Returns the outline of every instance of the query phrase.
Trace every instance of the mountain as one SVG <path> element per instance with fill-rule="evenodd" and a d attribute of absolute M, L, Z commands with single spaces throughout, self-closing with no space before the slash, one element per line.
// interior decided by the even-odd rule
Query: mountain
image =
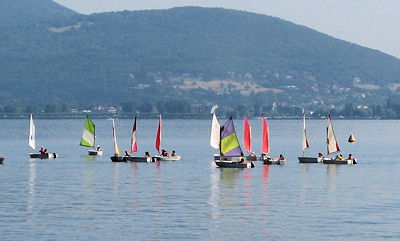
<path fill-rule="evenodd" d="M 6 25 L 31 22 L 37 23 L 43 21 L 47 21 L 62 17 L 69 17 L 77 13 L 56 3 L 50 0 L 0 0 L 0 25 Z"/>
<path fill-rule="evenodd" d="M 314 30 L 273 17 L 240 11 L 215 8 L 185 7 L 165 10 L 129 11 L 80 15 L 49 0 L 4 0 L 0 5 L 0 13 L 9 13 L 3 16 L 0 28 L 0 65 L 0 102 L 7 103 L 37 104 L 52 102 L 81 104 L 117 104 L 129 101 L 140 102 L 156 102 L 162 100 L 189 100 L 193 103 L 206 104 L 216 103 L 236 106 L 240 98 L 240 103 L 257 104 L 270 104 L 277 102 L 287 105 L 300 105 L 307 106 L 384 103 L 389 96 L 396 95 L 400 76 L 400 60 L 392 56 L 322 34 Z M 11 23 L 19 10 L 24 12 L 17 25 Z"/>

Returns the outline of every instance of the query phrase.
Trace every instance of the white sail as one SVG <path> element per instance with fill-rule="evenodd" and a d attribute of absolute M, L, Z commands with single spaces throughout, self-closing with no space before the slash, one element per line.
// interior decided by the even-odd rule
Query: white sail
<path fill-rule="evenodd" d="M 113 136 L 114 148 L 115 152 L 115 156 L 118 156 L 120 153 L 117 143 L 116 134 L 115 127 L 115 123 L 113 118 L 112 120 Z"/>
<path fill-rule="evenodd" d="M 30 117 L 29 132 L 29 142 L 28 140 L 29 148 L 30 146 L 33 150 L 37 149 L 34 147 L 36 147 L 35 140 L 35 126 L 33 122 L 33 117 L 31 113 Z"/>
<path fill-rule="evenodd" d="M 327 137 L 327 151 L 328 155 L 333 153 L 341 151 L 336 140 L 336 138 L 334 132 L 330 115 L 328 117 Z"/>
<path fill-rule="evenodd" d="M 220 141 L 220 125 L 215 114 L 216 113 L 213 113 L 213 117 L 211 130 L 210 145 L 212 147 L 216 149 L 219 149 Z"/>
<path fill-rule="evenodd" d="M 303 131 L 302 136 L 303 134 L 302 143 L 302 149 L 304 153 L 306 149 L 309 148 L 309 144 L 307 139 L 306 130 L 305 114 L 303 109 Z"/>

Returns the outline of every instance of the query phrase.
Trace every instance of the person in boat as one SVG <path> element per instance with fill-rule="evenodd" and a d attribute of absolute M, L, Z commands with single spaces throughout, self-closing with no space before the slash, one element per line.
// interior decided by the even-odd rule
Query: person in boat
<path fill-rule="evenodd" d="M 167 153 L 165 149 L 162 149 L 161 156 L 166 157 L 168 157 L 169 156 L 168 151 Z"/>
<path fill-rule="evenodd" d="M 39 151 L 42 155 L 43 154 L 45 153 L 45 150 L 43 146 L 42 145 Z"/>
<path fill-rule="evenodd" d="M 281 154 L 280 155 L 279 160 L 285 160 L 284 156 Z"/>
<path fill-rule="evenodd" d="M 97 146 L 97 151 L 102 151 L 102 147 L 101 149 L 100 145 Z"/>
<path fill-rule="evenodd" d="M 129 157 L 130 155 L 126 149 L 125 152 L 125 157 Z"/>
<path fill-rule="evenodd" d="M 145 152 L 145 157 L 148 158 L 146 157 L 151 157 L 149 153 L 150 152 Z"/>
<path fill-rule="evenodd" d="M 354 156 L 353 158 L 352 154 L 349 154 L 348 158 L 346 159 L 349 160 L 354 160 Z"/>
<path fill-rule="evenodd" d="M 318 154 L 319 159 L 320 158 L 324 157 L 323 156 L 323 155 L 320 151 Z"/>
<path fill-rule="evenodd" d="M 335 160 L 342 160 L 343 158 L 344 157 L 340 154 L 337 156 L 336 156 Z"/>
<path fill-rule="evenodd" d="M 241 163 L 245 162 L 244 161 L 244 158 L 242 157 L 240 157 L 238 162 Z"/>
<path fill-rule="evenodd" d="M 171 156 L 177 156 L 176 152 L 175 151 L 174 149 L 171 154 Z"/>
<path fill-rule="evenodd" d="M 255 157 L 256 156 L 254 152 L 251 152 L 249 156 L 251 157 Z"/>

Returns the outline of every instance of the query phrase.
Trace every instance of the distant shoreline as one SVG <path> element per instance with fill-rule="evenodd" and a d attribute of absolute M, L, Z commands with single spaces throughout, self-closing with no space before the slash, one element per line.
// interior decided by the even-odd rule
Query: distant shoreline
<path fill-rule="evenodd" d="M 93 119 L 109 119 L 113 118 L 118 119 L 132 119 L 136 116 L 142 119 L 157 119 L 159 115 L 158 113 L 141 114 L 127 113 L 122 114 L 88 113 L 74 113 L 68 114 L 52 113 L 33 113 L 35 119 L 84 119 L 88 115 Z M 162 114 L 163 119 L 211 119 L 212 115 L 208 113 L 169 113 L 165 114 Z M 333 116 L 333 119 L 340 120 L 399 120 L 400 118 L 391 118 L 371 117 L 367 118 L 353 117 L 341 117 Z M 29 119 L 30 113 L 6 114 L 2 113 L 4 114 L 0 114 L 0 119 Z M 296 120 L 301 119 L 301 116 L 293 116 L 289 117 L 285 116 L 278 117 L 280 116 L 267 116 L 268 119 L 275 120 L 273 119 L 282 120 Z M 307 117 L 307 119 L 314 120 L 323 120 L 327 117 Z M 218 119 L 228 119 L 230 116 L 222 115 L 218 115 Z M 260 119 L 262 116 L 258 117 L 246 116 L 250 119 Z M 239 117 L 232 117 L 235 119 L 242 119 L 243 116 Z"/>

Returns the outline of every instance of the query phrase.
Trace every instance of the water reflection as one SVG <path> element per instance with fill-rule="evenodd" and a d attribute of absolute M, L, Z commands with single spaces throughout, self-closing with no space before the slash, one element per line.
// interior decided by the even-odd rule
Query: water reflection
<path fill-rule="evenodd" d="M 328 164 L 327 167 L 328 186 L 328 191 L 331 192 L 335 192 L 337 189 L 337 182 L 336 178 L 339 170 L 338 166 L 333 164 Z"/>
<path fill-rule="evenodd" d="M 221 217 L 221 213 L 219 209 L 219 205 L 220 187 L 220 177 L 219 170 L 218 170 L 212 165 L 210 165 L 211 170 L 210 179 L 210 192 L 209 203 L 211 206 L 211 217 L 215 219 Z"/>
<path fill-rule="evenodd" d="M 36 172 L 36 164 L 34 160 L 30 159 L 29 168 L 29 172 L 30 176 L 29 177 L 29 193 L 28 204 L 27 209 L 31 216 L 31 219 L 33 219 L 35 215 L 34 214 L 33 209 L 34 211 L 34 205 L 36 193 L 35 190 Z"/>

